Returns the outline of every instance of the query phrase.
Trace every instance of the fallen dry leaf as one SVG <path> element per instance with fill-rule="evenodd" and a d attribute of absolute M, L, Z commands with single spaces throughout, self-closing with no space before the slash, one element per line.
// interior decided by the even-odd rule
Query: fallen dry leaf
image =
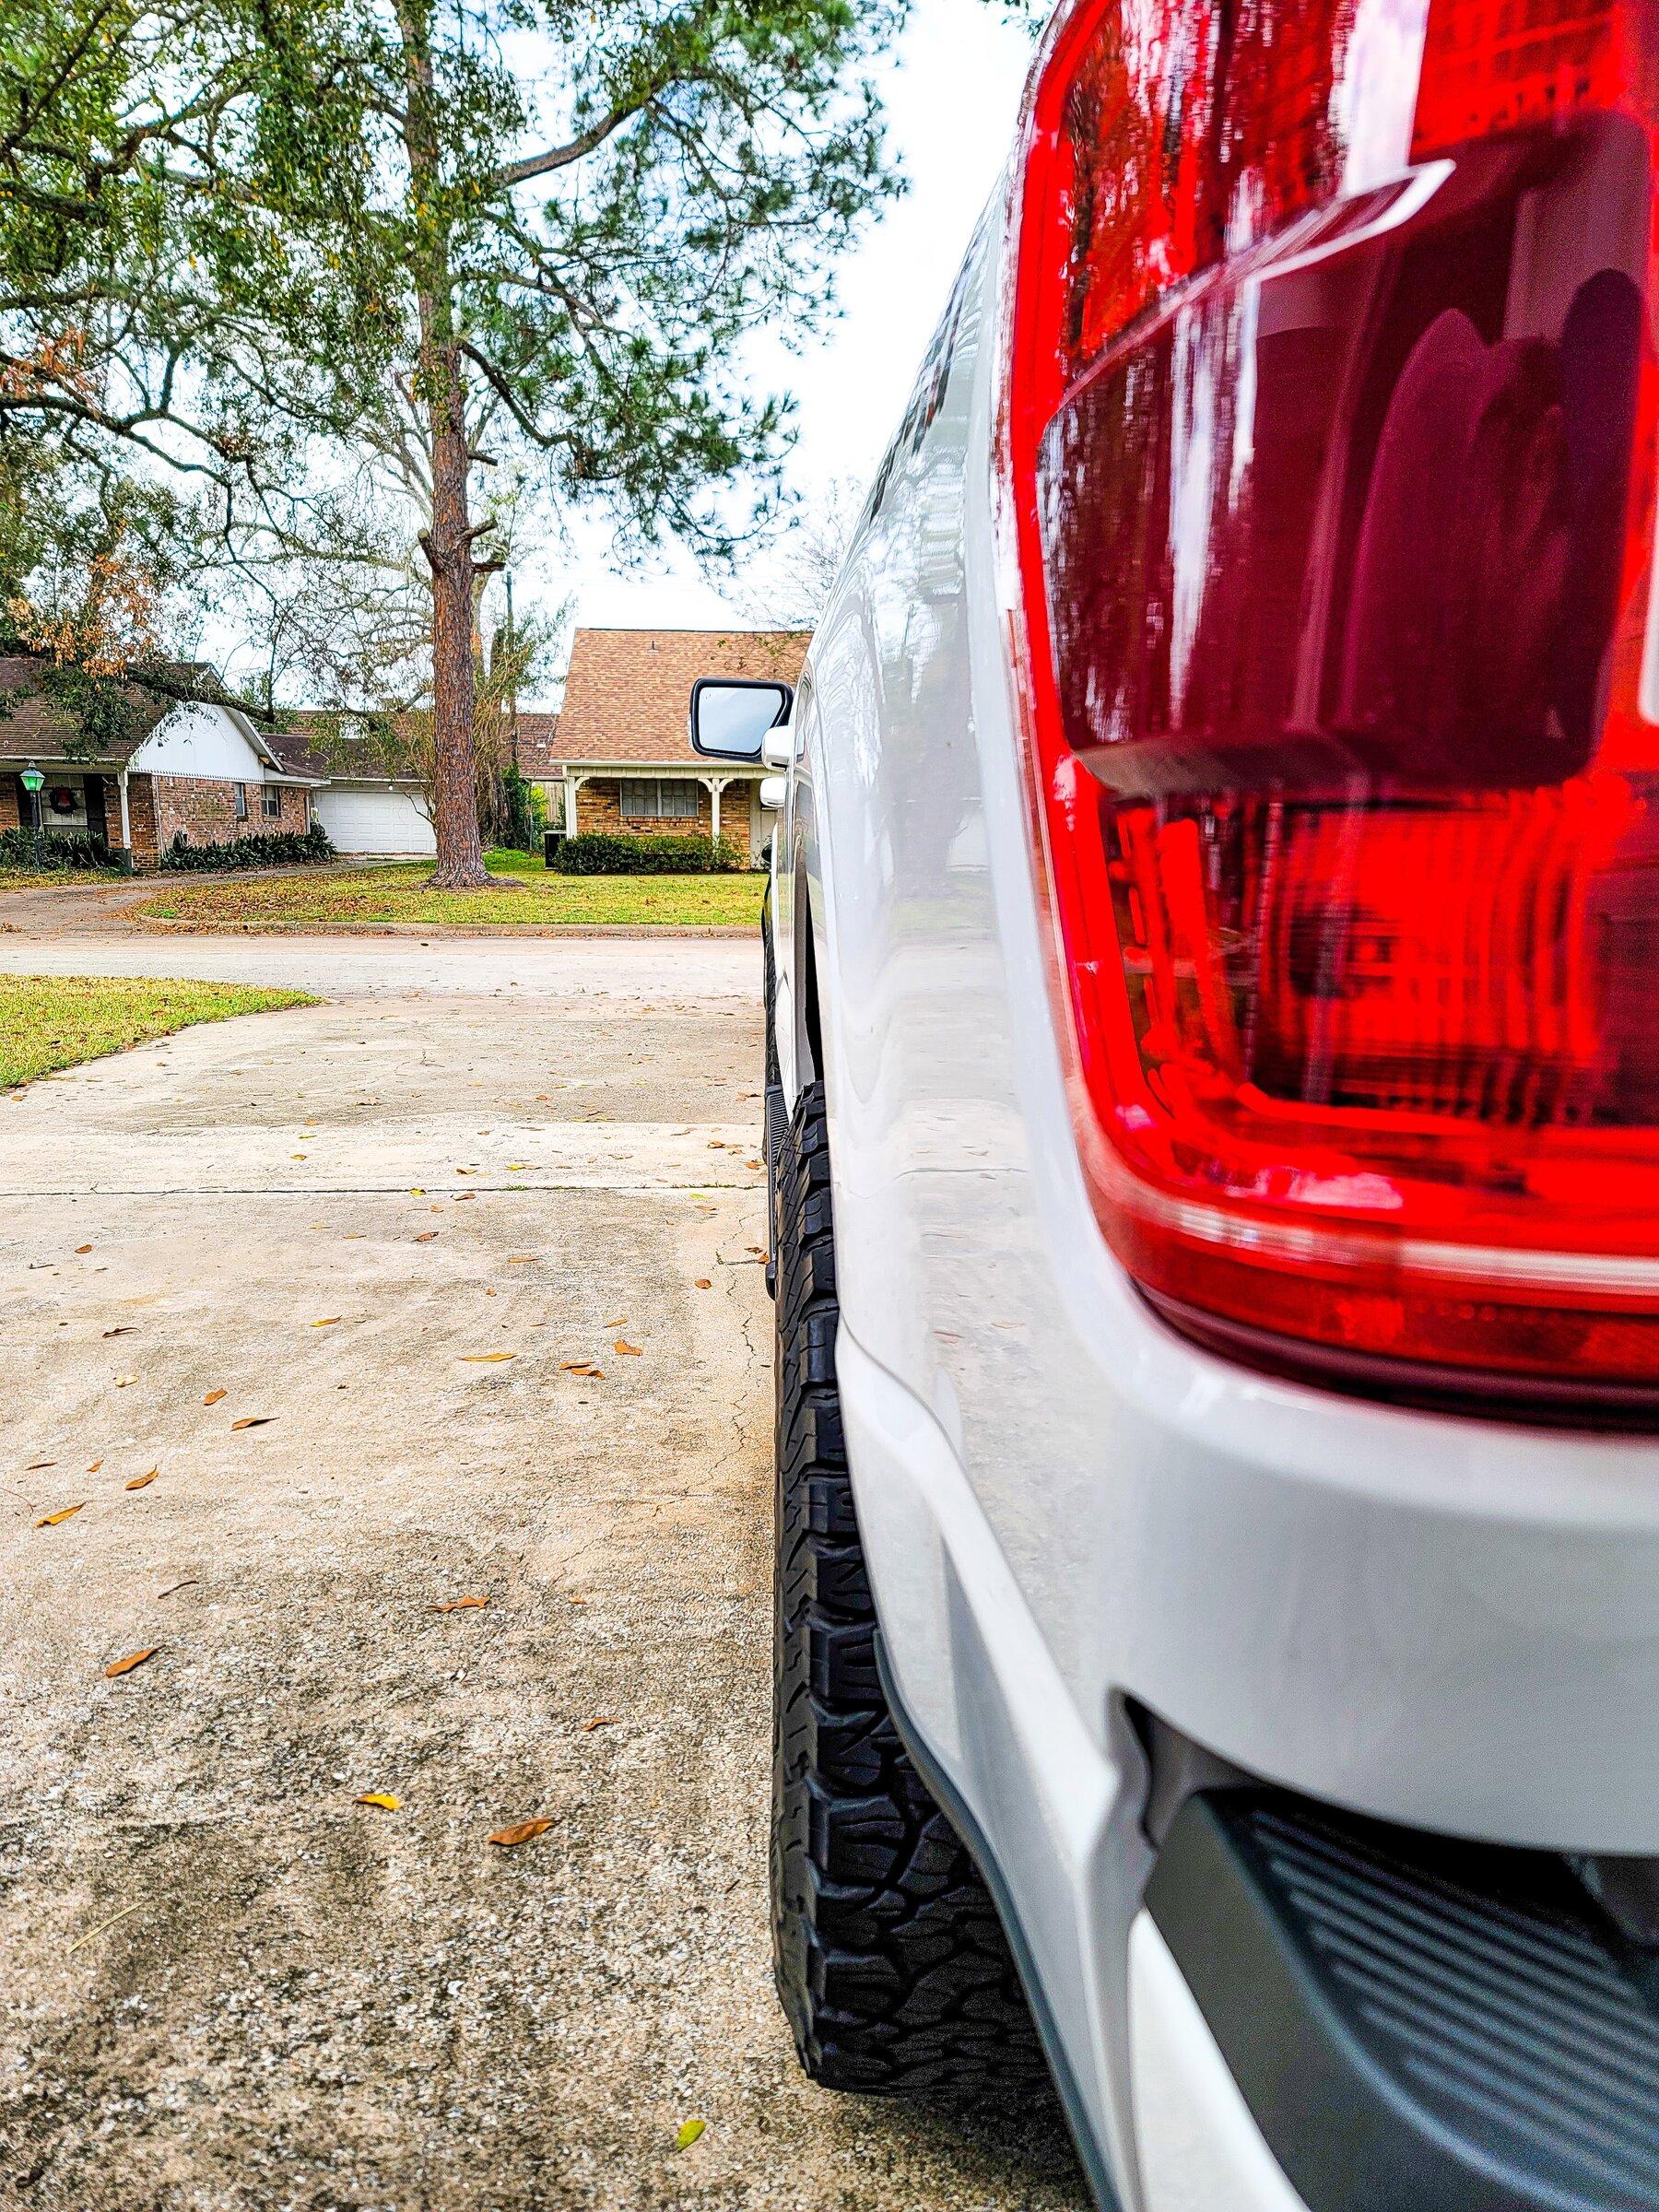
<path fill-rule="evenodd" d="M 136 1383 L 138 1378 L 132 1374 L 115 1377 L 114 1387 L 119 1388 L 130 1386 Z"/>
<path fill-rule="evenodd" d="M 456 1599 L 436 1603 L 430 1607 L 434 1612 L 444 1614 L 465 1609 L 481 1608 L 487 1606 L 490 1601 L 487 1595 L 466 1595 Z"/>
<path fill-rule="evenodd" d="M 461 1194 L 454 1196 L 452 1203 L 462 1203 L 472 1202 L 476 1195 L 475 1194 Z"/>
<path fill-rule="evenodd" d="M 706 2129 L 707 2123 L 702 2118 L 691 2118 L 683 2123 L 677 2132 L 676 2139 L 676 2150 L 685 2150 L 698 2141 Z"/>
<path fill-rule="evenodd" d="M 359 1805 L 376 1807 L 391 1811 L 401 1809 L 401 1800 L 395 1795 L 389 1793 L 369 1793 L 359 1795 L 355 1801 Z"/>
<path fill-rule="evenodd" d="M 106 1678 L 115 1678 L 127 1674 L 152 1657 L 162 1647 L 147 1647 L 119 1659 L 105 1668 L 104 1672 Z"/>
<path fill-rule="evenodd" d="M 747 1168 L 751 1171 L 759 1171 L 764 1164 L 759 1159 L 750 1159 L 745 1162 Z"/>
<path fill-rule="evenodd" d="M 516 1357 L 516 1353 L 512 1351 L 500 1351 L 480 1355 L 460 1355 L 463 1363 L 498 1363 L 512 1359 Z"/>
<path fill-rule="evenodd" d="M 107 1339 L 127 1334 L 136 1333 L 133 1327 L 126 1325 L 119 1325 L 106 1330 L 101 1333 L 103 1337 Z"/>
<path fill-rule="evenodd" d="M 534 1818 L 510 1826 L 490 1834 L 488 1841 L 493 1845 L 507 1848 L 513 1848 L 534 1840 L 547 1831 L 555 1824 L 548 1818 Z"/>
<path fill-rule="evenodd" d="M 54 1466 L 58 1464 L 54 1461 L 30 1462 L 25 1472 L 41 1471 Z"/>
<path fill-rule="evenodd" d="M 83 1509 L 86 1501 L 76 1504 L 54 1512 L 38 1519 L 33 1525 L 38 1529 L 56 1526 L 72 1518 Z"/>
<path fill-rule="evenodd" d="M 626 1322 L 627 1316 L 619 1316 L 603 1323 L 599 1325 L 607 1330 L 622 1328 Z"/>
<path fill-rule="evenodd" d="M 232 1422 L 231 1429 L 233 1432 L 247 1430 L 256 1426 L 266 1425 L 276 1417 L 244 1417 Z"/>
<path fill-rule="evenodd" d="M 531 1171 L 528 1163 L 507 1163 L 506 1172 L 521 1172 Z"/>
<path fill-rule="evenodd" d="M 573 1606 L 585 1606 L 588 1602 L 585 1596 L 573 1594 L 568 1594 L 568 1602 Z"/>
<path fill-rule="evenodd" d="M 158 1466 L 136 1477 L 130 1479 L 124 1485 L 124 1488 L 130 1491 L 141 1489 L 150 1485 L 158 1478 L 159 1470 Z"/>
<path fill-rule="evenodd" d="M 434 1230 L 418 1233 L 413 1241 L 423 1243 L 436 1239 L 440 1232 Z"/>
<path fill-rule="evenodd" d="M 339 1316 L 324 1317 L 312 1322 L 310 1325 L 315 1328 L 336 1325 L 340 1320 Z"/>
<path fill-rule="evenodd" d="M 202 1402 L 206 1406 L 211 1406 L 219 1402 L 228 1395 L 228 1392 L 223 1389 L 217 1389 L 206 1394 Z"/>
<path fill-rule="evenodd" d="M 290 1158 L 297 1160 L 304 1160 L 308 1156 L 304 1153 L 297 1152 L 290 1155 Z"/>
<path fill-rule="evenodd" d="M 707 1290 L 712 1288 L 712 1281 L 708 1278 L 696 1278 L 695 1287 L 700 1290 Z"/>
<path fill-rule="evenodd" d="M 88 1243 L 81 1246 L 75 1248 L 76 1255 L 80 1256 L 89 1253 L 93 1249 L 92 1244 Z"/>
<path fill-rule="evenodd" d="M 508 1255 L 508 1265 L 524 1265 L 534 1264 L 537 1255 Z"/>
<path fill-rule="evenodd" d="M 582 1731 L 586 1734 L 609 1725 L 618 1724 L 615 1716 L 595 1716 L 582 1724 Z"/>
<path fill-rule="evenodd" d="M 614 1344 L 614 1349 L 619 1356 L 641 1356 L 641 1348 L 633 1346 L 619 1338 Z"/>
<path fill-rule="evenodd" d="M 86 1472 L 89 1474 L 94 1474 L 100 1471 L 103 1463 L 101 1457 L 88 1465 Z"/>

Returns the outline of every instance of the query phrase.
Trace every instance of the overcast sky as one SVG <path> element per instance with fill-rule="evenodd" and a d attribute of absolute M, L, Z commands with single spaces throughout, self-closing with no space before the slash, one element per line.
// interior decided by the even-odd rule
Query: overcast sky
<path fill-rule="evenodd" d="M 1030 33 L 1006 22 L 992 0 L 919 0 L 908 31 L 883 78 L 890 143 L 910 179 L 910 192 L 890 206 L 841 265 L 838 316 L 799 354 L 772 342 L 753 347 L 749 363 L 759 387 L 792 391 L 798 406 L 799 435 L 788 476 L 804 498 L 838 477 L 867 482 L 897 422 L 977 216 L 1001 171 L 1010 144 L 1030 51 Z M 517 584 L 522 596 L 572 588 L 581 623 L 660 627 L 715 627 L 741 618 L 683 555 L 629 571 L 612 557 L 606 530 L 584 525 L 578 534 L 573 569 L 555 556 L 535 563 Z"/>

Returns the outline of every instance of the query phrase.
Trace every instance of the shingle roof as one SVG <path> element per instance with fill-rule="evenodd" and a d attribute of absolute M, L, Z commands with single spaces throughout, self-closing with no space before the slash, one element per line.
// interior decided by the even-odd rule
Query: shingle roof
<path fill-rule="evenodd" d="M 333 780 L 414 781 L 404 755 L 389 762 L 371 728 L 368 731 L 349 725 L 322 744 L 317 743 L 319 724 L 333 724 L 336 718 L 322 711 L 298 710 L 289 715 L 287 727 L 267 733 L 267 740 L 288 772 Z M 526 776 L 545 775 L 558 756 L 552 748 L 559 718 L 556 713 L 523 710 L 518 716 L 521 765 Z"/>
<path fill-rule="evenodd" d="M 519 759 L 522 773 L 531 777 L 545 775 L 561 757 L 557 748 L 560 717 L 559 713 L 535 711 L 521 711 L 518 716 Z"/>
<path fill-rule="evenodd" d="M 702 677 L 797 680 L 811 637 L 807 631 L 735 631 L 580 629 L 575 633 L 562 706 L 558 714 L 526 710 L 518 715 L 520 762 L 526 776 L 545 776 L 565 761 L 636 763 L 694 762 L 688 730 L 690 687 Z M 320 711 L 297 711 L 267 739 L 289 773 L 382 781 L 398 771 L 387 766 L 371 735 L 355 735 L 320 746 L 314 743 Z"/>
<path fill-rule="evenodd" d="M 699 677 L 778 678 L 796 682 L 811 637 L 807 631 L 735 631 L 581 629 L 577 629 L 557 731 L 557 759 L 569 761 L 676 762 L 695 760 L 688 731 L 690 689 Z"/>
<path fill-rule="evenodd" d="M 378 735 L 371 727 L 339 727 L 335 716 L 324 710 L 298 710 L 289 716 L 287 728 L 265 732 L 265 739 L 287 773 L 329 781 L 417 782 L 405 756 L 388 759 Z"/>
<path fill-rule="evenodd" d="M 130 726 L 123 735 L 93 744 L 82 740 L 79 716 L 43 688 L 53 672 L 53 663 L 27 656 L 0 656 L 0 759 L 75 758 L 101 765 L 124 765 L 175 703 L 134 682 L 121 686 L 121 694 L 131 712 Z"/>

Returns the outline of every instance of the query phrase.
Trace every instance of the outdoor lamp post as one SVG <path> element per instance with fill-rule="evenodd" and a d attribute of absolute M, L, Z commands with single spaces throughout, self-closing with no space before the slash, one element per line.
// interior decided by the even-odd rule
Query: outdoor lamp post
<path fill-rule="evenodd" d="M 45 780 L 42 773 L 31 759 L 22 772 L 19 780 L 25 791 L 29 793 L 32 803 L 34 854 L 35 863 L 38 867 L 41 858 L 41 825 L 40 794 Z"/>

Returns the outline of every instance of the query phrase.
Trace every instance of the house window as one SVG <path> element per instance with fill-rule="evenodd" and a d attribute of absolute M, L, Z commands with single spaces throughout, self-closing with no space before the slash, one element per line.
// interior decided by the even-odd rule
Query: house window
<path fill-rule="evenodd" d="M 248 807 L 247 792 L 245 784 L 240 782 L 234 785 L 234 809 L 235 818 L 239 821 L 245 821 L 248 817 Z"/>
<path fill-rule="evenodd" d="M 625 779 L 620 782 L 620 813 L 624 818 L 633 820 L 696 820 L 698 812 L 697 785 L 692 780 L 666 779 Z"/>
<path fill-rule="evenodd" d="M 271 820 L 281 819 L 282 806 L 280 787 L 266 784 L 262 791 L 262 813 L 265 819 Z"/>
<path fill-rule="evenodd" d="M 56 830 L 71 835 L 85 835 L 89 828 L 86 789 L 83 778 L 58 776 L 52 777 L 41 795 L 41 822 L 47 831 Z"/>

